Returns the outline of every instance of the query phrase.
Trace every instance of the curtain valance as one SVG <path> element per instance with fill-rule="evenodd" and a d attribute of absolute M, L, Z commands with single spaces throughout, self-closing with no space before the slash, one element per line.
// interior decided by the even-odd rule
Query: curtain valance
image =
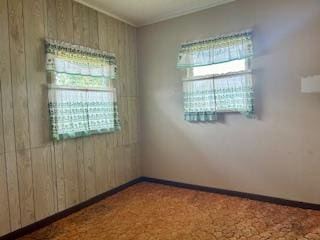
<path fill-rule="evenodd" d="M 217 37 L 199 41 L 184 43 L 181 46 L 178 57 L 177 68 L 185 68 L 192 67 L 203 66 L 221 63 L 236 60 L 248 58 L 253 56 L 252 31 L 245 31 L 239 33 Z"/>
<path fill-rule="evenodd" d="M 109 54 L 103 51 L 89 48 L 69 43 L 63 42 L 56 40 L 47 39 L 45 43 L 46 55 L 46 69 L 52 72 L 71 75 L 86 76 L 88 81 L 97 81 L 115 79 L 117 70 L 116 58 L 113 54 Z"/>

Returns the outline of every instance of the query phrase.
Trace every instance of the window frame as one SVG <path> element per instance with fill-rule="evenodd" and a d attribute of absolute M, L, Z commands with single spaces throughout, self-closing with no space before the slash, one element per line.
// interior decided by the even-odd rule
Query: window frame
<path fill-rule="evenodd" d="M 116 56 L 99 49 L 90 48 L 83 46 L 61 41 L 49 39 L 45 39 L 46 63 L 48 95 L 49 124 L 52 140 L 56 141 L 93 135 L 97 134 L 114 133 L 121 130 L 117 99 L 117 88 L 115 82 L 118 77 Z M 72 99 L 73 94 L 80 93 L 84 95 L 78 98 L 77 96 Z M 70 91 L 70 96 L 68 96 L 68 91 Z M 77 76 L 77 78 L 70 77 Z M 66 110 L 63 108 L 70 108 Z"/>

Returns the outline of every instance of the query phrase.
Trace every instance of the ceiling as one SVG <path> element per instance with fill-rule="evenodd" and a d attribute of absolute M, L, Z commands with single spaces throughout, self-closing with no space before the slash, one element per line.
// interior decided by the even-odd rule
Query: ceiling
<path fill-rule="evenodd" d="M 183 15 L 194 12 L 209 8 L 229 2 L 236 1 L 234 0 L 76 0 L 76 1 L 121 20 L 130 24 L 134 26 L 142 26 L 158 22 Z"/>

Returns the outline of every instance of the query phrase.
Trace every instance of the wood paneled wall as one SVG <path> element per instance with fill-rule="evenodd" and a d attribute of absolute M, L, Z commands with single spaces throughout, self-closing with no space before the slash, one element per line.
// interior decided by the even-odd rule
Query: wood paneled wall
<path fill-rule="evenodd" d="M 136 32 L 135 28 L 70 0 L 0 0 L 0 102 L 0 236 L 47 217 L 140 176 L 139 147 L 139 98 L 137 73 Z M 117 92 L 122 129 L 119 133 L 99 135 L 53 143 L 50 139 L 48 123 L 47 98 L 44 46 L 45 37 L 63 40 L 115 53 L 118 59 L 119 75 L 117 82 Z"/>

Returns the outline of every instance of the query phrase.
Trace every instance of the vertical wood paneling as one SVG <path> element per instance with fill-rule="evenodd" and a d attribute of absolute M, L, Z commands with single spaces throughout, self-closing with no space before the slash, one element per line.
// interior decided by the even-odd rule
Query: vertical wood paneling
<path fill-rule="evenodd" d="M 25 33 L 26 59 L 29 59 L 26 63 L 26 75 L 28 86 L 28 101 L 30 125 L 31 153 L 32 163 L 34 197 L 35 215 L 37 221 L 50 215 L 54 212 L 53 188 L 52 165 L 51 146 L 48 145 L 49 139 L 47 105 L 46 74 L 44 64 L 44 48 L 43 39 L 45 34 L 44 13 L 44 0 L 24 0 L 23 16 L 24 16 Z M 39 132 L 39 128 L 44 130 Z"/>
<path fill-rule="evenodd" d="M 136 29 L 110 17 L 97 12 L 71 0 L 0 0 L 0 122 L 0 236 L 42 219 L 119 185 L 139 176 L 140 172 L 137 113 L 138 102 L 136 68 Z M 47 91 L 46 86 L 48 78 L 44 65 L 44 38 L 51 38 L 75 43 L 115 53 L 118 61 L 119 71 L 119 77 L 116 81 L 117 95 L 122 128 L 119 132 L 57 142 L 52 142 L 48 129 L 47 100 Z"/>
<path fill-rule="evenodd" d="M 2 98 L 2 78 L 3 78 L 10 75 L 8 64 L 6 64 L 7 60 L 3 58 L 9 56 L 9 55 L 7 51 L 1 47 L 0 46 L 0 154 L 4 153 L 5 151 L 5 147 L 3 123 L 3 112 L 2 107 L 3 109 Z M 8 37 L 7 21 L 8 17 L 7 16 L 7 2 L 3 0 L 0 0 L 0 29 L 4 28 L 4 36 L 0 36 L 0 42 L 4 41 L 4 44 L 8 46 L 7 35 Z M 5 56 L 1 56 L 2 54 Z"/>
<path fill-rule="evenodd" d="M 59 150 L 61 150 L 63 146 L 51 142 L 50 145 L 51 150 L 52 170 L 53 198 L 54 196 L 54 213 L 65 208 L 64 189 L 64 177 L 63 168 L 57 168 L 63 166 L 62 159 L 62 155 L 63 154 L 59 155 Z M 57 32 L 56 23 L 57 23 L 56 16 L 57 18 L 56 11 L 56 0 L 44 0 L 44 14 L 45 38 L 57 39 Z M 51 74 L 47 74 L 47 82 Z M 59 163 L 60 160 L 60 165 Z"/>
<path fill-rule="evenodd" d="M 21 218 L 21 222 L 22 226 L 26 226 L 36 221 L 35 217 L 34 196 L 32 169 L 31 154 L 30 149 L 23 150 L 17 151 L 17 160 L 18 174 L 19 190 L 20 206 Z"/>
<path fill-rule="evenodd" d="M 129 127 L 128 120 L 128 97 L 122 97 L 121 100 L 122 107 L 121 110 L 122 117 L 123 121 L 122 120 L 123 124 L 122 123 L 123 130 L 121 136 L 122 137 L 121 141 L 121 145 L 128 145 L 129 141 L 128 136 L 128 125 Z M 125 81 L 125 78 L 124 79 Z"/>
<path fill-rule="evenodd" d="M 115 26 L 116 26 L 115 22 L 117 22 L 112 18 L 108 16 L 101 14 L 99 14 L 99 33 L 100 43 L 103 48 L 104 44 L 106 48 L 105 50 L 109 52 L 117 54 L 116 53 L 117 46 L 116 39 L 117 41 L 117 36 Z M 116 140 L 117 134 L 107 134 L 106 137 L 106 142 L 108 146 L 108 147 L 112 147 L 116 145 Z M 118 85 L 118 79 L 115 84 L 116 88 Z M 113 171 L 114 169 L 114 164 L 113 166 Z"/>
<path fill-rule="evenodd" d="M 85 175 L 84 156 L 83 140 L 82 139 L 78 139 L 76 140 L 77 156 L 78 172 L 78 176 L 79 194 L 79 200 L 82 201 L 86 200 L 87 199 L 86 194 L 86 186 Z"/>
<path fill-rule="evenodd" d="M 132 88 L 133 92 L 133 96 L 139 96 L 139 88 L 138 71 L 138 60 L 137 40 L 137 31 L 136 29 L 132 27 L 133 35 L 133 55 L 132 64 L 133 62 L 132 76 L 134 80 L 132 81 L 134 81 L 133 85 L 134 85 Z"/>
<path fill-rule="evenodd" d="M 63 142 L 63 161 L 65 188 L 65 196 L 66 206 L 67 208 L 79 203 L 79 193 L 78 176 L 77 155 L 77 148 L 75 140 L 71 139 L 72 140 L 67 140 Z"/>
<path fill-rule="evenodd" d="M 10 223 L 9 218 L 10 220 L 9 207 L 8 197 L 7 184 L 6 169 L 5 158 L 4 154 L 0 154 L 0 204 L 0 236 L 10 231 Z"/>
<path fill-rule="evenodd" d="M 132 74 L 130 74 L 132 71 L 132 49 L 131 51 L 132 43 L 132 35 L 131 26 L 127 25 L 126 26 L 126 53 L 127 57 L 126 68 L 126 80 L 127 78 L 126 84 L 127 96 L 130 97 L 132 96 L 132 83 L 133 79 Z"/>
<path fill-rule="evenodd" d="M 46 30 L 46 37 L 54 39 L 58 38 L 57 37 L 57 26 L 56 28 L 57 23 L 56 4 L 56 0 L 46 0 L 45 8 L 44 10 L 46 13 L 46 18 L 45 22 Z"/>
<path fill-rule="evenodd" d="M 51 150 L 50 146 L 45 146 L 47 147 L 36 148 L 32 150 L 32 164 L 33 168 L 34 196 L 34 200 L 35 214 L 36 220 L 40 220 L 51 215 L 55 212 L 54 193 L 54 186 L 52 182 L 53 178 L 52 174 L 52 159 Z"/>
<path fill-rule="evenodd" d="M 5 152 L 15 151 L 15 144 L 13 111 L 12 94 L 11 72 L 9 44 L 8 19 L 8 11 L 7 0 L 0 0 L 0 27 L 1 31 L 0 38 L 0 78 L 1 86 L 2 108 L 2 112 L 6 114 L 1 114 L 3 119 L 3 136 L 4 142 Z"/>
<path fill-rule="evenodd" d="M 73 32 L 72 5 L 72 1 L 70 0 L 56 0 L 56 11 L 57 19 L 56 17 L 57 27 L 57 38 L 60 40 L 64 41 L 73 42 Z"/>
<path fill-rule="evenodd" d="M 141 168 L 142 170 L 140 163 L 140 145 L 137 143 L 136 143 L 132 146 L 134 146 L 133 161 L 135 162 L 135 168 L 134 170 L 135 176 L 133 177 L 137 178 L 141 176 L 142 175 Z"/>
<path fill-rule="evenodd" d="M 79 202 L 79 193 L 78 174 L 77 151 L 76 140 L 70 139 L 72 140 L 63 141 L 63 158 L 65 189 L 65 193 L 66 207 L 72 206 Z M 58 39 L 63 40 L 69 42 L 73 42 L 73 19 L 72 15 L 73 9 L 71 0 L 56 0 L 57 24 L 57 35 Z"/>
<path fill-rule="evenodd" d="M 99 45 L 99 49 L 109 52 L 111 52 L 110 49 L 110 37 L 107 31 L 108 31 L 108 17 L 101 13 L 97 13 L 97 29 L 99 38 L 98 41 Z"/>
<path fill-rule="evenodd" d="M 63 154 L 63 142 L 55 142 L 53 145 L 52 153 L 54 161 L 55 176 L 56 194 L 56 200 L 57 210 L 60 211 L 64 210 L 66 208 L 65 189 L 64 173 Z M 47 0 L 47 13 L 46 28 L 47 38 L 58 39 L 57 21 L 57 4 L 56 0 Z"/>
<path fill-rule="evenodd" d="M 9 200 L 10 220 L 11 230 L 13 231 L 18 229 L 21 228 L 21 214 L 20 209 L 19 190 L 18 175 L 16 157 L 16 152 L 10 152 L 5 154 L 7 171 L 7 175 L 8 195 Z"/>
<path fill-rule="evenodd" d="M 126 94 L 126 26 L 127 25 L 122 22 L 118 22 L 118 43 L 119 75 L 119 80 L 118 78 L 119 84 L 119 94 L 120 98 L 119 105 L 119 111 L 121 122 L 121 126 L 123 130 L 119 133 L 117 140 L 117 146 L 121 146 L 126 144 L 126 140 L 127 120 L 126 111 L 127 107 L 126 98 L 125 100 Z"/>
<path fill-rule="evenodd" d="M 133 129 L 134 123 L 133 125 L 134 118 L 133 105 L 134 101 L 133 97 L 129 97 L 128 100 L 128 142 L 129 144 L 133 144 L 134 143 L 133 138 Z"/>
<path fill-rule="evenodd" d="M 14 0 L 8 2 L 9 20 L 9 32 L 10 46 L 11 66 L 14 71 L 11 71 L 13 96 L 14 123 L 15 135 L 15 143 L 17 151 L 17 159 L 19 191 L 21 221 L 22 227 L 35 222 L 34 209 L 33 189 L 32 176 L 32 165 L 30 155 L 29 116 L 26 74 L 24 35 L 23 6 L 23 0 Z"/>
<path fill-rule="evenodd" d="M 113 147 L 112 157 L 114 162 L 114 176 L 115 186 L 117 186 L 121 185 L 122 180 L 121 177 L 121 159 L 122 155 L 121 148 L 120 146 L 117 146 Z"/>
<path fill-rule="evenodd" d="M 106 139 L 104 135 L 97 135 L 92 137 L 94 141 L 95 161 L 95 170 L 96 190 L 96 194 L 102 193 L 110 189 L 108 182 L 108 170 L 107 166 L 108 162 L 108 154 L 106 150 Z M 98 25 L 98 14 L 95 10 L 89 9 L 89 46 L 93 48 L 100 48 Z"/>
<path fill-rule="evenodd" d="M 16 149 L 21 150 L 26 149 L 30 147 L 29 124 L 28 100 L 27 91 L 26 71 L 25 56 L 24 33 L 23 8 L 23 0 L 8 0 L 9 18 L 9 31 L 10 47 L 11 63 L 11 67 L 15 71 L 11 71 L 13 91 L 14 124 L 15 134 Z"/>
<path fill-rule="evenodd" d="M 120 23 L 114 19 L 113 18 L 109 18 L 108 25 L 108 31 L 106 32 L 110 32 L 110 51 L 114 53 L 117 59 L 117 67 L 118 65 L 117 74 L 117 79 L 115 82 L 118 106 L 119 114 L 120 112 L 120 108 L 121 84 L 120 70 L 121 66 L 119 54 L 119 35 Z M 117 132 L 113 134 L 114 146 L 117 146 L 121 135 L 121 132 Z M 122 120 L 123 119 L 120 119 L 120 125 Z"/>
<path fill-rule="evenodd" d="M 0 83 L 0 154 L 3 154 L 5 152 L 4 137 L 3 123 L 3 119 L 2 102 L 2 95 L 1 84 L 1 80 Z"/>
<path fill-rule="evenodd" d="M 108 168 L 108 183 L 109 183 L 111 188 L 115 188 L 117 186 L 116 171 L 116 162 L 115 151 L 115 147 L 112 147 L 108 146 L 107 149 L 107 151 L 110 165 L 109 163 Z"/>
<path fill-rule="evenodd" d="M 114 138 L 114 134 L 105 134 L 103 142 L 104 142 L 106 150 L 105 157 L 97 157 L 96 160 L 97 191 L 100 192 L 105 191 L 114 187 L 115 186 L 114 175 L 114 162 L 112 158 L 113 154 Z M 104 15 L 105 14 L 98 13 L 98 22 L 99 48 L 104 51 L 111 52 L 111 32 L 107 30 L 110 25 L 109 17 Z M 95 150 L 98 152 L 98 149 Z"/>
<path fill-rule="evenodd" d="M 86 151 L 84 151 L 86 158 L 84 159 L 85 163 L 86 184 L 87 198 L 90 198 L 97 194 L 97 190 L 96 163 L 96 159 L 100 153 L 96 151 L 96 147 L 100 145 L 99 140 L 97 142 L 98 136 L 89 136 L 85 141 L 86 147 Z M 96 11 L 85 7 L 83 9 L 83 14 L 82 18 L 83 26 L 82 44 L 89 47 L 95 48 L 99 48 L 98 44 L 99 38 L 98 40 L 97 25 L 97 16 Z"/>
<path fill-rule="evenodd" d="M 89 47 L 97 49 L 99 49 L 99 41 L 98 24 L 98 15 L 97 11 L 93 10 L 94 9 L 86 8 L 88 9 L 89 33 Z"/>
<path fill-rule="evenodd" d="M 123 62 L 122 70 L 123 74 L 122 85 L 123 96 L 129 96 L 129 90 L 128 79 L 129 73 L 128 75 L 129 59 L 129 51 L 128 49 L 129 45 L 129 41 L 128 37 L 129 37 L 128 29 L 128 25 L 126 24 L 122 24 L 122 29 L 121 27 L 122 32 L 121 37 L 122 41 L 123 45 L 122 43 L 123 52 L 121 58 Z"/>
<path fill-rule="evenodd" d="M 17 171 L 16 160 L 15 146 L 14 125 L 12 95 L 11 72 L 9 41 L 8 22 L 8 11 L 7 0 L 0 0 L 0 27 L 1 31 L 0 38 L 0 75 L 2 104 L 1 106 L 3 122 L 3 134 L 5 155 L 6 167 L 6 182 L 8 190 L 8 195 L 7 197 L 9 201 L 8 207 L 10 214 L 6 222 L 8 222 L 12 231 L 21 228 L 19 195 Z M 4 234 L 6 229 L 3 227 L 0 235 Z M 1 222 L 6 215 L 7 214 L 3 214 Z"/>
<path fill-rule="evenodd" d="M 82 22 L 81 13 L 83 6 L 83 5 L 79 4 L 81 3 L 73 2 L 73 42 L 76 44 L 80 44 L 81 42 Z"/>
<path fill-rule="evenodd" d="M 63 144 L 64 143 L 60 142 L 54 144 L 54 157 L 55 161 L 56 177 L 57 201 L 57 205 L 58 211 L 63 211 L 66 207 L 65 180 L 63 158 Z"/>
<path fill-rule="evenodd" d="M 91 198 L 96 195 L 96 179 L 95 156 L 95 142 L 93 136 L 90 136 L 84 139 L 83 138 L 84 144 L 84 161 L 85 177 L 86 197 L 87 199 Z M 90 9 L 83 6 L 81 9 L 81 20 L 82 26 L 81 33 L 80 44 L 89 47 L 97 47 L 94 41 L 89 41 L 95 37 L 98 38 L 98 36 L 90 36 L 90 32 L 94 32 L 90 28 Z M 98 42 L 98 39 L 94 40 Z"/>
<path fill-rule="evenodd" d="M 119 85 L 117 90 L 119 94 L 120 97 L 124 96 L 124 77 L 125 61 L 124 57 L 125 53 L 124 45 L 125 41 L 125 36 L 124 31 L 125 33 L 124 27 L 125 29 L 125 24 L 122 22 L 117 22 L 117 27 L 118 25 L 117 32 L 117 39 L 118 47 L 117 45 L 118 51 L 117 50 L 118 62 L 118 79 Z"/>
<path fill-rule="evenodd" d="M 129 44 L 128 48 L 129 54 L 129 61 L 128 68 L 127 72 L 129 73 L 128 79 L 129 78 L 128 82 L 129 90 L 129 96 L 134 97 L 132 96 L 137 96 L 136 91 L 136 86 L 135 88 L 136 82 L 136 75 L 135 66 L 136 58 L 135 60 L 136 54 L 136 43 L 135 39 L 136 35 L 135 36 L 136 30 L 134 27 L 130 26 L 128 26 L 128 33 L 129 37 L 128 38 Z"/>
<path fill-rule="evenodd" d="M 139 137 L 140 127 L 140 123 L 139 106 L 139 102 L 138 98 L 134 98 L 132 99 L 133 103 L 132 119 L 133 129 L 133 141 L 134 143 L 138 143 L 140 136 Z"/>
<path fill-rule="evenodd" d="M 85 170 L 84 162 L 83 145 L 83 139 L 76 139 L 77 150 L 78 172 L 79 193 L 79 197 L 80 201 L 83 201 L 87 199 L 86 195 L 86 191 Z M 81 44 L 82 24 L 82 13 L 83 5 L 79 4 L 80 3 L 73 2 L 73 42 L 76 44 Z"/>
<path fill-rule="evenodd" d="M 97 135 L 93 137 L 94 143 L 95 167 L 96 194 L 99 194 L 104 192 L 111 188 L 110 184 L 108 181 L 108 174 L 109 176 L 108 167 L 109 161 L 107 149 L 106 136 L 104 135 Z M 106 30 L 104 27 L 105 21 L 101 21 L 101 15 L 99 22 L 99 17 L 97 12 L 91 9 L 89 11 L 89 30 L 90 28 L 89 35 L 90 37 L 89 42 L 89 46 L 93 48 L 98 48 L 103 50 L 107 50 L 107 43 L 103 41 L 103 37 Z M 101 34 L 101 39 L 100 37 Z"/>
<path fill-rule="evenodd" d="M 85 180 L 86 198 L 88 199 L 95 195 L 96 191 L 96 185 L 95 180 L 96 182 L 95 171 L 95 149 L 94 142 L 91 136 L 90 139 L 85 139 L 84 142 L 84 146 L 83 150 L 84 156 L 85 178 Z"/>
<path fill-rule="evenodd" d="M 48 102 L 46 85 L 47 83 L 45 68 L 44 46 L 43 42 L 45 34 L 44 13 L 44 0 L 24 0 L 23 3 L 24 8 L 23 9 L 25 36 L 25 56 L 27 60 L 26 63 L 26 77 L 27 81 L 29 118 L 30 122 L 30 136 L 31 148 L 36 147 L 44 146 L 48 144 L 50 140 L 49 138 L 48 119 L 47 108 Z M 40 131 L 39 132 L 39 128 L 44 130 Z"/>
<path fill-rule="evenodd" d="M 95 154 L 95 158 L 96 170 L 95 168 L 96 176 L 96 190 L 98 194 L 102 193 L 106 191 L 110 188 L 110 184 L 108 182 L 108 175 L 110 174 L 108 171 L 108 164 L 109 162 L 107 148 L 105 141 L 105 137 L 103 135 L 95 137 L 95 143 L 94 148 Z"/>
<path fill-rule="evenodd" d="M 123 161 L 123 165 L 122 165 L 124 169 L 124 181 L 126 182 L 130 181 L 133 174 L 132 174 L 131 170 L 133 169 L 132 165 L 131 156 L 132 151 L 130 150 L 132 149 L 131 145 L 125 145 L 124 148 L 124 154 Z"/>
<path fill-rule="evenodd" d="M 55 151 L 54 144 L 50 144 L 51 162 L 51 168 L 52 174 L 51 172 L 52 180 L 52 187 L 53 193 L 52 191 L 53 196 L 54 212 L 54 213 L 58 212 L 58 199 L 57 182 L 57 177 L 56 166 L 55 155 Z"/>

